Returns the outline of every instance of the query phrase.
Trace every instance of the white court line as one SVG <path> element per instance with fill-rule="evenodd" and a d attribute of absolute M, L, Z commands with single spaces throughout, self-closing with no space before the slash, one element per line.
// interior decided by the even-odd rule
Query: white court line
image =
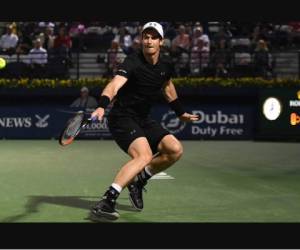
<path fill-rule="evenodd" d="M 161 172 L 157 174 L 150 178 L 150 180 L 155 179 L 175 179 L 175 178 L 171 176 L 164 172 Z"/>

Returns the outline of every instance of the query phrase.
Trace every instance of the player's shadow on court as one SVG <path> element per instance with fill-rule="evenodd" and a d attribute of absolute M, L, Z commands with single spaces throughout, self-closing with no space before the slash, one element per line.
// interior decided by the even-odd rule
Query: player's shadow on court
<path fill-rule="evenodd" d="M 99 198 L 100 197 L 96 197 L 88 196 L 90 197 L 82 196 L 29 196 L 28 202 L 25 205 L 25 212 L 22 213 L 17 215 L 8 217 L 1 221 L 4 222 L 18 222 L 18 221 L 23 219 L 29 215 L 38 212 L 39 206 L 43 205 L 44 204 L 52 204 L 71 207 L 75 208 L 79 208 L 89 210 L 95 203 Z M 117 210 L 130 211 L 137 211 L 131 206 L 117 203 L 116 208 Z M 86 218 L 87 221 L 90 218 Z M 89 199 L 94 199 L 92 200 L 87 200 Z"/>

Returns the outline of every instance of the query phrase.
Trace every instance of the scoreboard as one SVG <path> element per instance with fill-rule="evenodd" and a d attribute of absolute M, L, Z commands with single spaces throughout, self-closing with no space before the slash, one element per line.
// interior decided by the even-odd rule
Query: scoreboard
<path fill-rule="evenodd" d="M 265 89 L 261 89 L 259 93 L 258 107 L 257 114 L 257 121 L 256 134 L 258 138 L 265 139 L 279 139 L 300 140 L 300 87 L 298 88 L 287 88 Z"/>

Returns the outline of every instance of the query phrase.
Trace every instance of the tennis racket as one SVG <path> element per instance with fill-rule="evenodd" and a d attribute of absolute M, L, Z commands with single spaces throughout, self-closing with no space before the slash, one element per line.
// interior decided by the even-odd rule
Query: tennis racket
<path fill-rule="evenodd" d="M 65 146 L 71 144 L 79 133 L 80 133 L 81 129 L 85 127 L 92 122 L 97 120 L 97 117 L 90 118 L 86 118 L 84 112 L 82 111 L 78 111 L 74 116 L 67 121 L 66 125 L 62 131 L 59 137 L 59 143 L 61 146 Z"/>

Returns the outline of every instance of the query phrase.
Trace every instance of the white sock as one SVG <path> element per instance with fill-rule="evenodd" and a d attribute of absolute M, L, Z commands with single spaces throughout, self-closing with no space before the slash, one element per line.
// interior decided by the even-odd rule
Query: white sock
<path fill-rule="evenodd" d="M 111 186 L 120 193 L 121 193 L 122 189 L 123 188 L 119 185 L 115 183 L 112 183 Z"/>
<path fill-rule="evenodd" d="M 152 176 L 154 175 L 150 172 L 149 167 L 150 166 L 146 166 L 145 168 L 145 172 L 150 176 Z"/>

